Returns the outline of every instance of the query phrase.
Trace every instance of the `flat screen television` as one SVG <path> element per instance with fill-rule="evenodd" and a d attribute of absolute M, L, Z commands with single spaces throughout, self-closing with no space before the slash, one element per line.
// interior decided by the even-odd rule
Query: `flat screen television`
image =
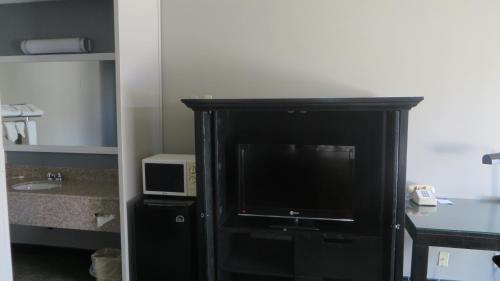
<path fill-rule="evenodd" d="M 239 151 L 238 164 L 238 189 L 239 205 L 238 215 L 245 216 L 256 216 L 321 220 L 354 221 L 353 204 L 355 161 L 355 146 L 323 145 L 277 144 L 241 144 L 237 146 Z"/>

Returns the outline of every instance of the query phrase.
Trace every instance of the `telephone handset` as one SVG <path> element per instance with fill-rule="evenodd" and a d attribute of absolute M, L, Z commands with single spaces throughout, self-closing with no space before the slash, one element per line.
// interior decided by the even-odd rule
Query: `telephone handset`
<path fill-rule="evenodd" d="M 411 200 L 418 205 L 427 206 L 437 206 L 437 199 L 435 195 L 435 189 L 433 186 L 427 185 L 412 185 L 408 187 L 408 192 L 411 193 Z"/>

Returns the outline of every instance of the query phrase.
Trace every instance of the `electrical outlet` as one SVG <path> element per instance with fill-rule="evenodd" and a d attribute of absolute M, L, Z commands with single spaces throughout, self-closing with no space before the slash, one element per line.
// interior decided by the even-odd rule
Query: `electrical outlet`
<path fill-rule="evenodd" d="M 450 254 L 449 252 L 439 252 L 438 261 L 438 266 L 441 267 L 447 267 L 449 266 L 449 262 Z"/>

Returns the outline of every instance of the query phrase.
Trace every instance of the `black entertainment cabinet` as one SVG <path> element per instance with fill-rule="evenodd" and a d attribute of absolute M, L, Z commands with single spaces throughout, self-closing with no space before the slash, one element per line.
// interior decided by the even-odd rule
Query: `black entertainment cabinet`
<path fill-rule="evenodd" d="M 191 99 L 182 101 L 195 111 L 195 120 L 197 181 L 197 204 L 200 281 L 402 281 L 404 214 L 404 197 L 408 116 L 409 110 L 424 99 L 419 97 L 398 98 L 284 99 L 215 99 L 211 100 Z M 267 146 L 271 144 L 334 150 L 338 147 L 355 149 L 353 180 L 348 193 L 339 193 L 347 202 L 336 200 L 349 208 L 351 220 L 292 218 L 278 216 L 245 216 L 241 209 L 241 147 Z M 273 165 L 271 161 L 262 166 L 272 173 Z M 307 192 L 307 187 L 301 192 Z"/>

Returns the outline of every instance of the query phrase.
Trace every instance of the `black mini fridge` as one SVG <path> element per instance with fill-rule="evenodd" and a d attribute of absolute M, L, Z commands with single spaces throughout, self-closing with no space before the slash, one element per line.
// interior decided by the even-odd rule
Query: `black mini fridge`
<path fill-rule="evenodd" d="M 137 281 L 194 281 L 196 277 L 195 232 L 195 224 L 194 213 L 195 209 L 194 202 L 190 200 L 183 200 L 157 197 L 149 198 L 145 197 L 135 204 L 135 243 L 137 275 Z"/>

